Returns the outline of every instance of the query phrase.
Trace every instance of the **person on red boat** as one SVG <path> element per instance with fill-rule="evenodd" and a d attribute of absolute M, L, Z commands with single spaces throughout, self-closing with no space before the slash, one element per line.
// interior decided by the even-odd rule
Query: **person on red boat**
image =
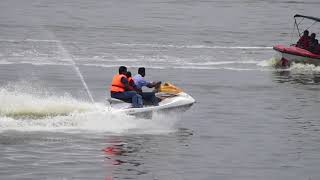
<path fill-rule="evenodd" d="M 298 47 L 304 49 L 308 49 L 309 47 L 310 39 L 309 35 L 309 31 L 307 30 L 305 30 L 303 34 L 303 37 L 302 35 L 296 45 Z"/>
<path fill-rule="evenodd" d="M 318 44 L 315 50 L 316 55 L 317 54 L 320 54 L 320 44 Z"/>
<path fill-rule="evenodd" d="M 309 51 L 316 54 L 320 53 L 318 51 L 319 45 L 318 40 L 315 38 L 316 36 L 315 32 L 314 34 L 313 32 L 310 36 Z"/>

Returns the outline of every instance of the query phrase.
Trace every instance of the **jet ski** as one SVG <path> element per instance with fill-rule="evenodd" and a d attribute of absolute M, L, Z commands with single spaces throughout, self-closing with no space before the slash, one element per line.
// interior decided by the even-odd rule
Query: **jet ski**
<path fill-rule="evenodd" d="M 152 115 L 153 112 L 161 112 L 178 111 L 182 112 L 187 110 L 195 103 L 195 99 L 186 93 L 181 89 L 177 87 L 170 83 L 165 83 L 161 85 L 160 86 L 160 87 L 156 89 L 156 93 L 155 94 L 156 96 L 160 101 L 158 106 L 150 105 L 146 103 L 143 108 L 133 108 L 130 102 L 126 102 L 118 99 L 112 98 L 108 98 L 107 100 L 109 103 L 112 111 L 121 112 L 122 112 L 129 115 Z"/>

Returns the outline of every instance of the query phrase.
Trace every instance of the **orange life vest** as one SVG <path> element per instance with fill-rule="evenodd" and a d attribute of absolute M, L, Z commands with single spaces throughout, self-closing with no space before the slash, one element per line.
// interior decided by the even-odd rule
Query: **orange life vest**
<path fill-rule="evenodd" d="M 113 78 L 110 90 L 112 91 L 110 92 L 124 92 L 125 90 L 125 86 L 121 81 L 121 80 L 124 76 L 126 79 L 126 76 L 122 74 L 116 74 Z"/>
<path fill-rule="evenodd" d="M 132 77 L 129 77 L 128 80 L 129 88 L 130 90 L 134 90 L 134 86 L 133 88 L 134 82 Z"/>

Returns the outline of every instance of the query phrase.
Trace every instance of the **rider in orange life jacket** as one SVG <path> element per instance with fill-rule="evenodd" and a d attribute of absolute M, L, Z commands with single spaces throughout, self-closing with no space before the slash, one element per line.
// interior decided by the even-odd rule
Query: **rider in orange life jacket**
<path fill-rule="evenodd" d="M 132 103 L 132 105 L 134 108 L 138 108 L 143 107 L 142 98 L 136 91 L 130 90 L 129 85 L 129 83 L 127 77 L 126 78 L 127 68 L 124 66 L 120 66 L 119 69 L 119 74 L 116 74 L 113 78 L 110 90 L 111 96 L 113 98 L 119 99 L 124 101 L 128 101 Z"/>
<path fill-rule="evenodd" d="M 126 76 L 128 80 L 129 85 L 129 89 L 132 90 L 137 91 L 137 89 L 132 77 L 132 75 L 130 71 L 129 70 L 126 74 Z"/>
<path fill-rule="evenodd" d="M 152 88 L 157 87 L 161 85 L 161 81 L 157 82 L 151 82 L 147 81 L 144 79 L 145 75 L 145 69 L 144 67 L 140 67 L 138 70 L 138 74 L 133 77 L 134 82 L 137 90 L 144 100 L 151 101 L 152 104 L 156 106 L 158 105 L 159 99 L 156 97 L 154 92 L 142 92 L 142 87 L 145 86 L 149 88 Z"/>

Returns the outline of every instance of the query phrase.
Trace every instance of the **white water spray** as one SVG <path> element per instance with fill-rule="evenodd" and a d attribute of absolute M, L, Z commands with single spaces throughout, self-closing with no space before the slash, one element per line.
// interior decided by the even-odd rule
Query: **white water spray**
<path fill-rule="evenodd" d="M 174 125 L 179 119 L 174 116 L 165 114 L 154 114 L 152 121 L 149 119 L 141 119 L 114 111 L 105 111 L 105 105 L 97 102 L 94 106 L 90 103 L 77 100 L 66 94 L 63 96 L 57 96 L 48 92 L 40 87 L 30 87 L 29 82 L 22 82 L 17 84 L 9 84 L 5 87 L 0 87 L 0 115 L 0 133 L 10 130 L 19 131 L 58 131 L 72 133 L 83 133 L 84 131 L 91 132 L 123 133 L 128 134 L 160 134 L 174 132 Z"/>
<path fill-rule="evenodd" d="M 81 81 L 86 90 L 87 93 L 89 97 L 93 104 L 94 103 L 95 103 L 91 93 L 87 85 L 81 72 L 79 68 L 76 64 L 71 55 L 64 47 L 61 41 L 57 39 L 53 32 L 50 31 L 44 28 L 44 31 L 49 35 L 47 36 L 51 37 L 51 40 L 44 40 L 50 42 L 55 42 L 57 45 L 59 50 L 64 57 L 64 58 L 68 60 L 74 68 L 76 72 L 80 78 Z M 32 41 L 37 41 L 39 40 L 29 39 L 27 40 Z"/>
<path fill-rule="evenodd" d="M 80 78 L 82 82 L 82 83 L 86 90 L 89 97 L 92 102 L 93 104 L 94 102 L 94 100 L 90 91 L 87 85 L 81 72 L 79 68 L 76 64 L 75 62 L 68 51 L 64 48 L 61 42 L 62 41 L 56 41 L 58 46 L 59 50 L 66 59 L 70 61 L 76 72 Z"/>

